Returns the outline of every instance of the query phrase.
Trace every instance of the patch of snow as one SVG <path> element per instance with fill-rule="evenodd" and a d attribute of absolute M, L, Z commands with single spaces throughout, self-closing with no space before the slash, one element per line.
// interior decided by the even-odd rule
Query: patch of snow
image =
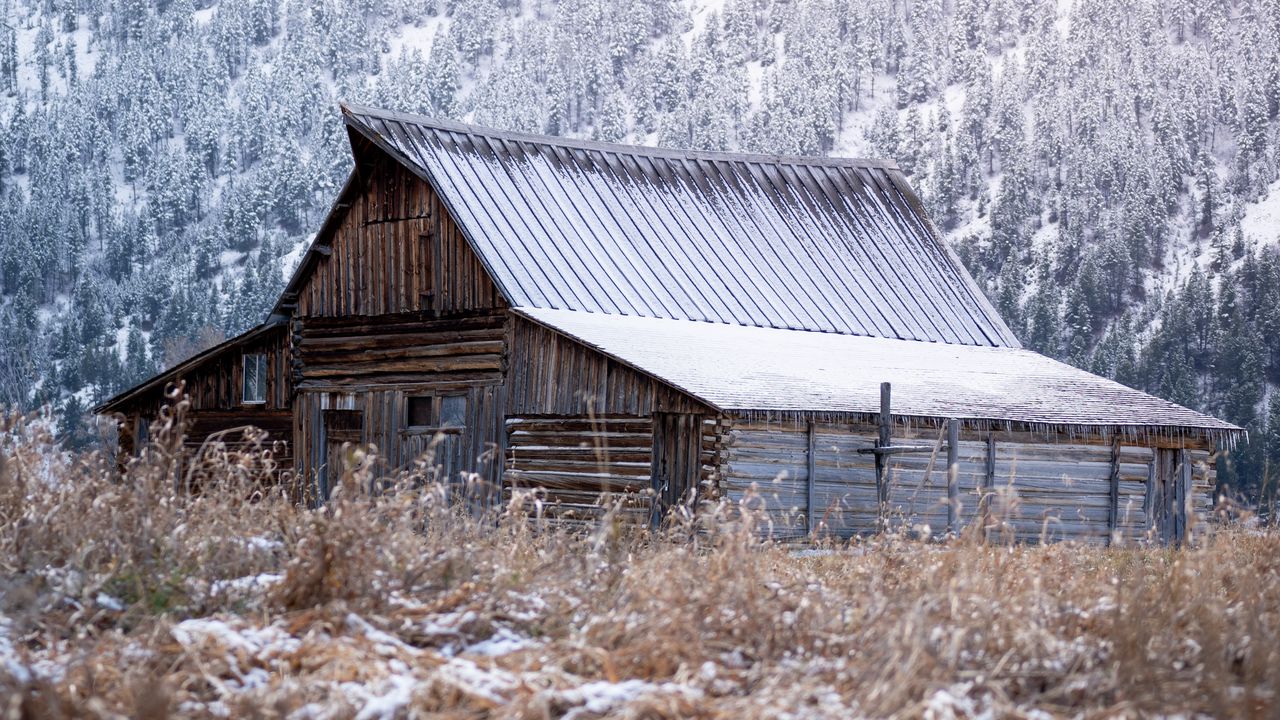
<path fill-rule="evenodd" d="M 249 549 L 265 553 L 273 553 L 281 550 L 285 547 L 281 541 L 258 535 L 241 538 L 243 543 Z"/>
<path fill-rule="evenodd" d="M 407 24 L 400 27 L 388 41 L 390 58 L 399 58 L 417 49 L 424 59 L 429 57 L 435 36 L 440 29 L 447 33 L 452 23 L 452 19 L 442 15 L 427 17 L 421 24 Z"/>
<path fill-rule="evenodd" d="M 419 682 L 413 677 L 406 675 L 392 675 L 382 685 L 382 692 L 374 694 L 367 693 L 366 689 L 355 683 L 348 683 L 343 686 L 349 696 L 356 694 L 365 694 L 360 703 L 361 709 L 355 716 L 356 720 L 389 720 L 398 716 L 398 713 L 410 703 L 414 689 Z"/>
<path fill-rule="evenodd" d="M 472 661 L 461 658 L 450 658 L 448 662 L 438 668 L 435 674 L 435 679 L 450 685 L 466 694 L 482 698 L 497 705 L 505 703 L 510 694 L 520 686 L 520 679 L 510 672 L 497 668 L 485 668 Z"/>
<path fill-rule="evenodd" d="M 1246 240 L 1270 244 L 1280 243 L 1280 179 L 1269 186 L 1265 195 L 1257 201 L 1246 205 L 1240 224 Z"/>
<path fill-rule="evenodd" d="M 376 628 L 354 613 L 349 613 L 345 619 L 348 629 L 358 632 L 373 643 L 375 651 L 384 656 L 395 656 L 402 652 L 411 655 L 419 655 L 422 651 L 418 648 L 412 647 L 397 637 Z"/>
<path fill-rule="evenodd" d="M 219 255 L 219 263 L 221 267 L 226 268 L 238 264 L 242 258 L 246 257 L 246 253 L 229 249 L 222 251 Z"/>
<path fill-rule="evenodd" d="M 95 598 L 95 604 L 105 609 L 115 612 L 122 612 L 125 608 L 122 602 L 114 597 L 100 591 Z"/>
<path fill-rule="evenodd" d="M 26 664 L 20 659 L 18 652 L 10 638 L 12 620 L 0 614 L 0 670 L 20 683 L 29 683 L 32 679 L 32 673 Z"/>
<path fill-rule="evenodd" d="M 234 625 L 224 620 L 209 618 L 188 619 L 171 628 L 170 633 L 179 644 L 190 650 L 208 650 L 209 646 L 220 647 L 225 651 L 224 661 L 236 680 L 228 689 L 243 690 L 265 687 L 273 675 L 262 667 L 242 667 L 242 661 L 274 666 L 281 657 L 298 652 L 302 642 L 277 626 L 253 627 L 236 620 Z"/>
<path fill-rule="evenodd" d="M 927 699 L 922 717 L 926 720 L 958 720 L 962 718 L 976 720 L 989 720 L 995 717 L 990 705 L 989 697 L 983 703 L 972 697 L 973 683 L 960 683 L 947 688 L 937 690 Z"/>
<path fill-rule="evenodd" d="M 690 15 L 693 27 L 685 36 L 686 46 L 690 44 L 693 38 L 699 36 L 704 32 L 707 22 L 713 13 L 723 15 L 725 0 L 695 0 L 691 6 L 692 11 Z"/>
<path fill-rule="evenodd" d="M 618 682 L 599 681 L 586 683 L 576 688 L 550 693 L 560 702 L 575 707 L 563 716 L 567 720 L 583 716 L 594 716 L 607 714 L 642 697 L 657 694 L 674 694 L 700 698 L 702 694 L 698 689 L 672 683 L 657 684 L 637 679 L 631 679 Z"/>
<path fill-rule="evenodd" d="M 210 584 L 210 592 L 216 594 L 229 594 L 233 595 L 251 593 L 268 589 L 283 580 L 283 575 L 272 573 L 262 573 L 257 575 L 240 577 L 229 580 L 217 580 Z"/>
<path fill-rule="evenodd" d="M 281 279 L 286 283 L 291 279 L 307 249 L 310 247 L 315 237 L 314 232 L 297 243 L 286 253 L 282 255 L 280 260 L 281 268 Z"/>
<path fill-rule="evenodd" d="M 526 648 L 539 646 L 529 638 L 519 635 L 507 628 L 500 628 L 490 637 L 463 649 L 462 653 L 490 657 L 496 657 L 506 655 Z"/>

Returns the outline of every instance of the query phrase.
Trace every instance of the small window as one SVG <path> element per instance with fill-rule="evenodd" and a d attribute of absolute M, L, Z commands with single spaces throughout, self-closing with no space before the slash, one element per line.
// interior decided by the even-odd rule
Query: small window
<path fill-rule="evenodd" d="M 408 397 L 408 412 L 407 425 L 410 427 L 429 427 L 433 425 L 433 404 L 434 398 L 429 396 Z"/>
<path fill-rule="evenodd" d="M 464 395 L 449 395 L 440 398 L 440 410 L 438 426 L 442 428 L 461 428 L 465 425 L 466 399 Z"/>
<path fill-rule="evenodd" d="M 406 407 L 407 411 L 406 424 L 408 428 L 419 430 L 459 430 L 465 426 L 466 414 L 466 396 L 460 394 L 439 396 L 408 396 Z"/>
<path fill-rule="evenodd" d="M 266 400 L 267 370 L 267 359 L 265 354 L 259 353 L 252 353 L 243 355 L 243 385 L 242 398 L 244 404 L 265 404 Z"/>

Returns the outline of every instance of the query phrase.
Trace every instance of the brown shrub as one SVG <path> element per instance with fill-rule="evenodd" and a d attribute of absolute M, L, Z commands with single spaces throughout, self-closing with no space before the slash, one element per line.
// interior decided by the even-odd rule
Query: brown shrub
<path fill-rule="evenodd" d="M 528 497 L 479 518 L 453 501 L 457 493 L 420 469 L 396 478 L 370 478 L 369 449 L 356 449 L 339 493 L 318 510 L 297 506 L 266 483 L 272 463 L 262 447 L 212 447 L 197 469 L 183 462 L 177 433 L 185 407 L 178 403 L 171 423 L 121 477 L 96 455 L 64 456 L 31 418 L 8 418 L 0 435 L 0 695 L 4 717 L 94 714 L 286 717 L 322 709 L 338 718 L 380 708 L 398 716 L 511 717 L 741 717 L 808 716 L 929 717 L 1153 714 L 1268 715 L 1280 683 L 1280 535 L 1234 530 L 1219 533 L 1186 550 L 1063 546 L 1017 547 L 958 540 L 942 544 L 896 536 L 829 544 L 811 553 L 760 541 L 750 518 L 723 504 L 658 535 L 607 521 L 579 532 L 542 526 L 519 509 Z"/>

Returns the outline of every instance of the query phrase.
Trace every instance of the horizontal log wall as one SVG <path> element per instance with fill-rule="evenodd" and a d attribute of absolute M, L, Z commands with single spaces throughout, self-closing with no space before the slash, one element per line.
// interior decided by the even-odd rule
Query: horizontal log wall
<path fill-rule="evenodd" d="M 506 459 L 503 480 L 503 500 L 510 501 L 514 490 L 536 490 L 525 511 L 553 521 L 576 523 L 598 518 L 614 503 L 620 503 L 623 518 L 637 524 L 649 522 L 654 499 L 651 490 L 651 468 L 653 445 L 652 418 L 635 416 L 531 416 L 507 418 Z"/>
<path fill-rule="evenodd" d="M 854 434 L 846 427 L 828 424 L 818 424 L 815 428 L 815 479 L 814 488 L 815 526 L 844 537 L 872 531 L 877 527 L 878 510 L 874 456 L 856 452 L 875 446 L 875 435 Z"/>
<path fill-rule="evenodd" d="M 957 532 L 982 517 L 984 489 L 989 481 L 991 487 L 985 525 L 991 535 L 1026 542 L 1069 540 L 1105 544 L 1110 536 L 1112 471 L 1116 470 L 1115 534 L 1122 541 L 1150 541 L 1152 529 L 1148 506 L 1148 488 L 1153 479 L 1155 454 L 1152 448 L 1129 445 L 1083 444 L 1064 437 L 1050 444 L 1042 433 L 965 430 L 960 435 L 955 516 Z M 813 480 L 809 482 L 808 424 L 793 422 L 770 423 L 722 417 L 723 448 L 719 451 L 716 484 L 721 496 L 740 502 L 754 485 L 753 507 L 764 512 L 773 537 L 793 537 L 809 532 L 807 507 L 811 507 L 813 529 L 842 536 L 876 531 L 878 516 L 874 455 L 857 452 L 876 446 L 876 427 L 869 423 L 814 423 L 813 428 Z M 893 444 L 925 447 L 926 451 L 891 455 L 886 471 L 889 527 L 927 528 L 936 535 L 948 528 L 947 447 L 942 427 L 898 425 L 893 430 Z M 1208 451 L 1192 450 L 1194 512 L 1202 521 L 1211 508 L 1214 474 Z M 994 439 L 994 476 L 988 480 L 988 437 Z"/>
<path fill-rule="evenodd" d="M 946 533 L 948 526 L 948 485 L 947 446 L 943 428 L 912 433 L 912 437 L 895 436 L 893 441 L 933 447 L 934 451 L 891 456 L 887 469 L 889 507 L 886 516 L 891 528 L 903 526 L 924 533 L 926 527 L 931 534 Z M 958 531 L 966 527 L 977 517 L 986 471 L 987 443 L 983 440 L 962 440 L 959 446 L 959 472 L 957 478 L 956 514 Z"/>
<path fill-rule="evenodd" d="M 721 497 L 752 513 L 759 521 L 758 531 L 775 538 L 784 539 L 806 535 L 809 531 L 806 512 L 808 501 L 808 433 L 802 428 L 736 422 L 726 431 L 719 480 Z"/>
<path fill-rule="evenodd" d="M 468 383 L 500 381 L 505 360 L 505 316 L 499 313 L 440 319 L 429 319 L 405 314 L 379 317 L 307 318 L 298 323 L 297 355 L 300 362 L 299 387 L 409 383 L 425 381 Z"/>
<path fill-rule="evenodd" d="M 363 192 L 355 199 L 329 242 L 330 254 L 320 260 L 298 295 L 298 313 L 303 316 L 372 315 L 429 311 L 441 314 L 504 307 L 502 296 L 435 193 L 424 181 L 376 149 L 367 149 L 359 164 L 367 171 Z"/>
<path fill-rule="evenodd" d="M 510 360 L 507 373 L 508 395 L 507 414 L 512 417 L 537 414 L 570 416 L 603 415 L 649 416 L 656 412 L 690 413 L 701 414 L 711 412 L 706 406 L 669 386 L 540 325 L 519 317 L 513 317 Z"/>
<path fill-rule="evenodd" d="M 1149 485 L 1153 480 L 1155 454 L 1153 448 L 1128 445 L 1121 445 L 1119 459 L 1117 506 L 1117 531 L 1121 540 L 1134 541 L 1147 539 L 1152 527 L 1147 498 Z M 1206 499 L 1210 498 L 1210 492 L 1205 492 Z"/>
<path fill-rule="evenodd" d="M 1216 471 L 1216 455 L 1206 450 L 1193 449 L 1188 451 L 1192 470 L 1192 509 L 1194 518 L 1189 524 L 1189 530 L 1192 540 L 1203 533 L 1207 527 L 1207 521 L 1212 513 L 1217 484 Z"/>

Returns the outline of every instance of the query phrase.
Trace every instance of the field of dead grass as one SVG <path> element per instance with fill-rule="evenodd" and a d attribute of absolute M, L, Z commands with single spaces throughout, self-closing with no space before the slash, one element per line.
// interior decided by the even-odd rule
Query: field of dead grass
<path fill-rule="evenodd" d="M 570 718 L 1087 717 L 1165 714 L 1271 717 L 1280 685 L 1280 535 L 1237 531 L 1210 533 L 1198 547 L 1182 550 L 1067 546 L 1015 547 L 961 539 L 943 543 L 888 537 L 806 549 L 762 543 L 734 507 L 712 508 L 666 535 L 637 534 L 610 523 L 578 534 L 542 528 L 521 508 L 506 508 L 480 520 L 458 511 L 439 484 L 408 476 L 389 492 L 369 493 L 359 457 L 334 500 L 318 511 L 298 507 L 261 482 L 271 463 L 262 451 L 214 452 L 180 480 L 200 492 L 175 491 L 178 441 L 164 432 L 121 479 L 99 457 L 60 454 L 38 423 L 10 417 L 0 429 L 0 717 Z"/>

